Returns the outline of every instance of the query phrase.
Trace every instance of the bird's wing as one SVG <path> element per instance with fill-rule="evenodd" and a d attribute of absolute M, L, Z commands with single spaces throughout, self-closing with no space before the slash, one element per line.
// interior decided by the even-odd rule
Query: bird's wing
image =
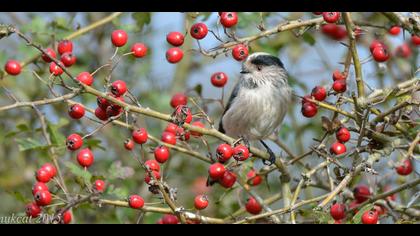
<path fill-rule="evenodd" d="M 223 117 L 225 114 L 230 108 L 234 100 L 237 96 L 239 91 L 240 85 L 239 81 L 235 86 L 233 90 L 226 106 L 219 123 L 219 132 L 224 133 L 225 133 L 225 131 L 223 125 Z"/>

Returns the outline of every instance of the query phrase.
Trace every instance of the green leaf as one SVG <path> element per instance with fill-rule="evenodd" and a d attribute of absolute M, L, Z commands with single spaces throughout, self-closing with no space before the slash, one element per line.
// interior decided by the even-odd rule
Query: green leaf
<path fill-rule="evenodd" d="M 305 32 L 302 37 L 305 42 L 312 46 L 316 43 L 316 41 L 314 37 L 313 37 L 311 33 Z"/>
<path fill-rule="evenodd" d="M 84 141 L 84 144 L 92 149 L 97 148 L 98 148 L 105 151 L 107 149 L 99 144 L 103 143 L 102 142 L 101 140 L 97 139 L 88 139 Z"/>
<path fill-rule="evenodd" d="M 19 124 L 16 126 L 17 130 L 12 131 L 6 134 L 5 137 L 6 138 L 10 138 L 22 132 L 26 132 L 30 130 L 28 126 L 25 124 Z"/>
<path fill-rule="evenodd" d="M 132 18 L 136 21 L 138 29 L 138 31 L 142 31 L 142 30 L 144 26 L 149 24 L 151 20 L 151 13 L 149 12 L 137 12 L 132 14 Z"/>
<path fill-rule="evenodd" d="M 108 193 L 109 194 L 114 196 L 120 199 L 125 199 L 128 195 L 129 194 L 127 190 L 127 189 L 115 187 L 116 186 L 113 185 L 109 186 L 107 191 Z"/>
<path fill-rule="evenodd" d="M 22 193 L 15 191 L 9 191 L 11 192 L 7 192 L 11 195 L 18 201 L 23 203 L 27 203 L 29 200 L 25 197 L 24 197 Z"/>
<path fill-rule="evenodd" d="M 51 143 L 54 145 L 58 146 L 65 145 L 66 139 L 66 138 L 62 133 L 58 131 L 58 127 L 57 126 L 52 124 L 53 123 L 48 122 L 47 127 L 47 131 L 49 134 L 51 139 Z"/>
<path fill-rule="evenodd" d="M 22 139 L 18 138 L 15 139 L 15 140 L 18 145 L 19 151 L 24 151 L 36 149 L 46 149 L 50 147 L 49 145 L 44 145 L 42 144 L 38 141 L 31 138 Z"/>
<path fill-rule="evenodd" d="M 77 177 L 81 178 L 84 182 L 86 184 L 90 183 L 91 177 L 92 179 L 92 175 L 90 172 L 86 171 L 77 165 L 71 162 L 66 162 L 66 166 L 70 171 L 73 174 Z"/>
<path fill-rule="evenodd" d="M 66 18 L 61 17 L 57 17 L 57 18 L 53 20 L 50 24 L 52 27 L 63 30 L 68 31 L 71 29 L 68 27 L 68 23 Z"/>
<path fill-rule="evenodd" d="M 373 208 L 373 204 L 369 204 L 360 209 L 356 215 L 352 218 L 353 223 L 358 224 L 362 223 L 361 222 L 362 215 L 367 211 L 371 210 Z"/>
<path fill-rule="evenodd" d="M 203 89 L 202 84 L 198 84 L 194 87 L 194 91 L 197 92 L 197 93 L 200 97 L 202 94 L 202 87 Z"/>
<path fill-rule="evenodd" d="M 312 216 L 317 222 L 322 224 L 326 224 L 330 222 L 331 222 L 332 217 L 327 213 L 323 211 L 319 210 L 313 210 L 312 212 Z"/>

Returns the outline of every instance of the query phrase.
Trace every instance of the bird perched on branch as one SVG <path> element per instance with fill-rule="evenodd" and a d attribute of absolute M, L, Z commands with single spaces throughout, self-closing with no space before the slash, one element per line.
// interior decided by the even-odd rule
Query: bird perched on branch
<path fill-rule="evenodd" d="M 241 137 L 247 140 L 259 140 L 270 155 L 269 162 L 264 161 L 264 164 L 272 165 L 275 161 L 275 156 L 273 152 L 263 140 L 267 138 L 278 131 L 287 111 L 291 100 L 292 90 L 288 83 L 288 74 L 280 59 L 267 53 L 258 52 L 250 55 L 242 64 L 242 68 L 241 75 L 233 90 L 219 124 L 219 131 L 233 137 Z"/>

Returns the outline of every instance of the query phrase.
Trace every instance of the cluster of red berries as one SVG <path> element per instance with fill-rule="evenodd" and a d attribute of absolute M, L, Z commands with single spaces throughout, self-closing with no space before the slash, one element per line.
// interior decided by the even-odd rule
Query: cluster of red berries
<path fill-rule="evenodd" d="M 343 40 L 347 35 L 346 27 L 335 24 L 339 21 L 341 15 L 340 12 L 312 12 L 316 15 L 322 15 L 324 19 L 325 23 L 326 21 L 327 23 L 321 26 L 321 32 L 325 34 L 327 36 L 333 39 L 338 41 Z"/>
<path fill-rule="evenodd" d="M 346 152 L 346 146 L 343 144 L 350 140 L 351 136 L 350 132 L 349 131 L 346 127 L 342 127 L 338 129 L 336 133 L 336 137 L 337 141 L 332 144 L 330 148 L 330 152 L 333 154 L 338 155 L 342 154 Z"/>
<path fill-rule="evenodd" d="M 83 148 L 85 149 L 80 150 L 77 155 L 77 160 L 80 165 L 85 168 L 89 167 L 93 164 L 94 160 L 94 155 L 92 151 L 88 148 Z M 75 151 L 79 149 L 83 146 L 83 139 L 79 134 L 73 133 L 67 137 L 66 142 L 67 149 L 71 151 Z"/>
<path fill-rule="evenodd" d="M 158 223 L 156 224 L 179 224 L 179 220 L 178 219 L 175 215 L 171 214 L 166 214 L 156 222 Z"/>

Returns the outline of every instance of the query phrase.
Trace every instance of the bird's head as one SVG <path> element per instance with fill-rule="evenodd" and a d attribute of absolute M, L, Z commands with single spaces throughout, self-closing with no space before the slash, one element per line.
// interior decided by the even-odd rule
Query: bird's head
<path fill-rule="evenodd" d="M 241 74 L 244 79 L 252 80 L 252 82 L 259 84 L 269 82 L 277 82 L 278 80 L 287 81 L 287 74 L 282 62 L 278 57 L 262 52 L 257 52 L 249 55 L 242 65 L 242 69 Z"/>

